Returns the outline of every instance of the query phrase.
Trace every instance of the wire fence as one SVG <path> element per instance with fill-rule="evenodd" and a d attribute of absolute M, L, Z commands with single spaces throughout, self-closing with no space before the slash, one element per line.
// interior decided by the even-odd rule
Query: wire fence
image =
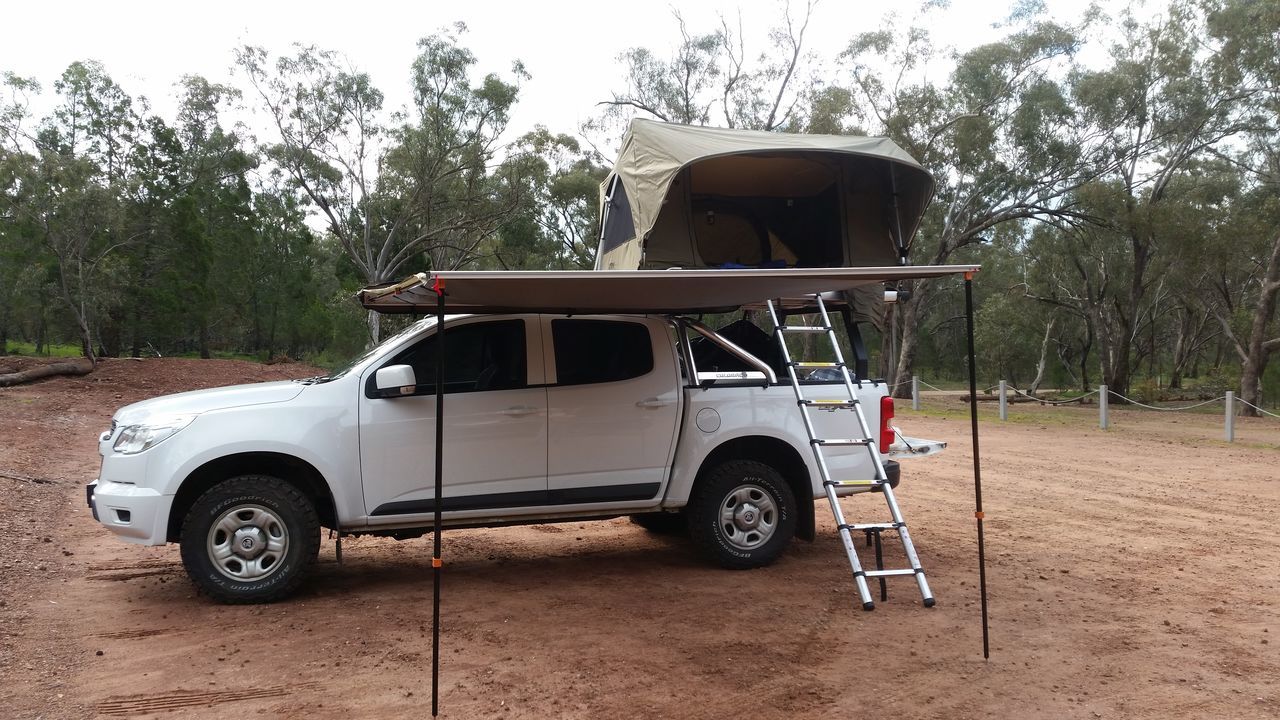
<path fill-rule="evenodd" d="M 1098 394 L 1098 390 L 1091 391 L 1082 395 L 1072 398 L 1060 400 L 1049 400 L 1037 397 L 1012 387 L 1007 388 L 1011 390 L 1017 394 L 1039 403 L 1046 405 L 1056 406 L 1081 403 L 1087 398 L 1092 396 Z"/>
<path fill-rule="evenodd" d="M 1058 400 L 1051 400 L 1038 397 L 1010 385 L 1004 380 L 981 391 L 985 394 L 998 390 L 999 413 L 1000 421 L 1008 420 L 1008 408 L 1010 393 L 1047 406 L 1059 406 L 1084 403 L 1087 398 L 1098 395 L 1099 427 L 1105 429 L 1110 427 L 1109 407 L 1112 397 L 1134 406 L 1158 412 L 1184 412 L 1219 403 L 1224 403 L 1224 436 L 1227 442 L 1233 442 L 1235 438 L 1235 419 L 1243 408 L 1236 405 L 1246 406 L 1265 416 L 1280 418 L 1280 414 L 1269 411 L 1236 396 L 1232 390 L 1221 396 L 1183 406 L 1159 406 L 1145 403 L 1109 389 L 1105 385 L 1076 397 Z M 912 390 L 912 407 L 917 411 L 920 407 L 920 386 L 941 392 L 945 390 L 916 377 L 897 383 L 894 387 L 910 383 Z"/>

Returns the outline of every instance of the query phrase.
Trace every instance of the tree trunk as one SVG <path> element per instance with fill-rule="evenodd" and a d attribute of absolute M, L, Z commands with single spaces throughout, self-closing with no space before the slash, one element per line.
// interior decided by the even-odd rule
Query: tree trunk
<path fill-rule="evenodd" d="M 1047 354 L 1053 328 L 1056 322 L 1056 318 L 1051 318 L 1046 325 L 1046 329 L 1042 341 L 1041 349 L 1035 377 L 1028 389 L 1028 394 L 1034 397 L 1037 392 L 1039 387 L 1043 380 L 1047 365 Z"/>
<path fill-rule="evenodd" d="M 375 311 L 369 310 L 367 316 L 367 323 L 370 342 L 369 347 L 376 345 L 380 342 L 380 314 Z"/>
<path fill-rule="evenodd" d="M 914 372 L 914 364 L 918 348 L 918 326 L 921 307 L 929 292 L 929 283 L 917 281 L 910 296 L 905 302 L 894 305 L 894 319 L 900 317 L 901 337 L 896 359 L 896 367 L 892 377 L 899 378 L 907 378 Z M 911 395 L 911 386 L 904 382 L 893 389 L 893 397 L 900 399 L 909 399 Z"/>
<path fill-rule="evenodd" d="M 199 319 L 199 330 L 198 334 L 199 350 L 199 356 L 203 359 L 207 359 L 211 358 L 208 324 L 207 318 L 202 314 Z"/>
<path fill-rule="evenodd" d="M 137 358 L 141 356 L 141 343 L 142 331 L 140 319 L 140 312 L 136 303 L 131 310 L 132 335 L 131 340 L 130 357 Z"/>
<path fill-rule="evenodd" d="M 1276 309 L 1277 301 L 1280 296 L 1280 235 L 1277 235 L 1265 270 L 1260 294 L 1254 310 L 1241 375 L 1241 399 L 1256 406 L 1261 406 L 1262 398 L 1261 380 L 1271 352 L 1280 348 L 1280 336 L 1266 340 L 1267 327 Z M 1245 404 L 1242 414 L 1249 416 L 1257 416 L 1257 410 Z"/>
<path fill-rule="evenodd" d="M 1081 389 L 1083 393 L 1088 393 L 1090 385 L 1088 372 L 1089 362 L 1089 357 L 1094 340 L 1094 332 L 1092 326 L 1086 323 L 1086 336 L 1082 345 L 1080 362 L 1081 372 Z"/>
<path fill-rule="evenodd" d="M 1168 385 L 1169 389 L 1180 389 L 1183 371 L 1189 359 L 1191 349 L 1195 340 L 1192 336 L 1194 323 L 1194 314 L 1191 308 L 1183 305 L 1177 314 L 1176 331 L 1172 352 L 1171 374 Z"/>

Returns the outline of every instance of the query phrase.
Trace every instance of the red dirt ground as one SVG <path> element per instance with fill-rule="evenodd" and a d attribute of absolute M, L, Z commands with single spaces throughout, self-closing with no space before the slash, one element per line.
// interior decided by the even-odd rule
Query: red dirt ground
<path fill-rule="evenodd" d="M 1113 410 L 1113 430 L 1097 430 L 1095 409 L 1016 406 L 1006 424 L 981 407 L 992 647 L 990 661 L 981 655 L 967 406 L 939 397 L 918 414 L 899 407 L 900 425 L 911 434 L 948 440 L 953 446 L 938 457 L 905 462 L 900 498 L 940 604 L 925 610 L 909 580 L 890 583 L 890 598 L 871 613 L 860 612 L 830 516 L 819 506 L 819 541 L 795 543 L 775 566 L 743 573 L 701 565 L 683 540 L 652 536 L 625 520 L 447 532 L 440 716 L 448 718 L 755 717 L 1042 718 L 1274 718 L 1280 715 L 1280 618 L 1276 600 L 1280 574 L 1280 420 L 1242 420 L 1234 444 L 1222 443 L 1220 417 Z M 89 518 L 82 487 L 98 471 L 95 439 L 117 407 L 150 396 L 192 388 L 316 374 L 307 366 L 168 359 L 104 362 L 95 374 L 0 390 L 0 474 L 53 482 L 0 477 L 0 702 L 7 718 L 267 716 L 325 718 L 424 716 L 430 711 L 430 540 L 353 539 L 344 543 L 345 564 L 339 567 L 326 540 L 315 576 L 294 599 L 271 606 L 220 607 L 193 593 L 174 547 L 142 548 L 118 542 Z M 842 501 L 852 518 L 882 517 L 879 499 L 866 496 Z"/>

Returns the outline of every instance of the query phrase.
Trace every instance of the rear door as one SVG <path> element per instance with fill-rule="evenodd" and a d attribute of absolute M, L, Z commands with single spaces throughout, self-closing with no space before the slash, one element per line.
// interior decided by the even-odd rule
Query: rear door
<path fill-rule="evenodd" d="M 608 316 L 586 318 L 546 316 L 542 321 L 548 385 L 548 499 L 550 504 L 635 503 L 637 507 L 658 498 L 667 474 L 679 419 L 679 384 L 674 346 L 665 324 L 643 318 Z"/>

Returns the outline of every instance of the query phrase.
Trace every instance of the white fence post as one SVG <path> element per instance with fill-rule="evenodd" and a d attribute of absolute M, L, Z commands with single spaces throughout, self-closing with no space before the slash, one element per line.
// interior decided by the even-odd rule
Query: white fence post
<path fill-rule="evenodd" d="M 1099 427 L 1104 430 L 1108 428 L 1109 422 L 1108 414 L 1109 398 L 1109 392 L 1107 386 L 1104 384 L 1099 386 Z"/>
<path fill-rule="evenodd" d="M 999 416 L 1001 421 L 1007 421 L 1007 384 L 1005 380 L 999 380 Z"/>
<path fill-rule="evenodd" d="M 1226 391 L 1225 398 L 1225 438 L 1227 442 L 1234 442 L 1234 391 Z"/>
<path fill-rule="evenodd" d="M 917 412 L 920 408 L 919 378 L 913 374 L 912 379 L 912 388 L 911 392 L 912 402 L 912 409 Z"/>

